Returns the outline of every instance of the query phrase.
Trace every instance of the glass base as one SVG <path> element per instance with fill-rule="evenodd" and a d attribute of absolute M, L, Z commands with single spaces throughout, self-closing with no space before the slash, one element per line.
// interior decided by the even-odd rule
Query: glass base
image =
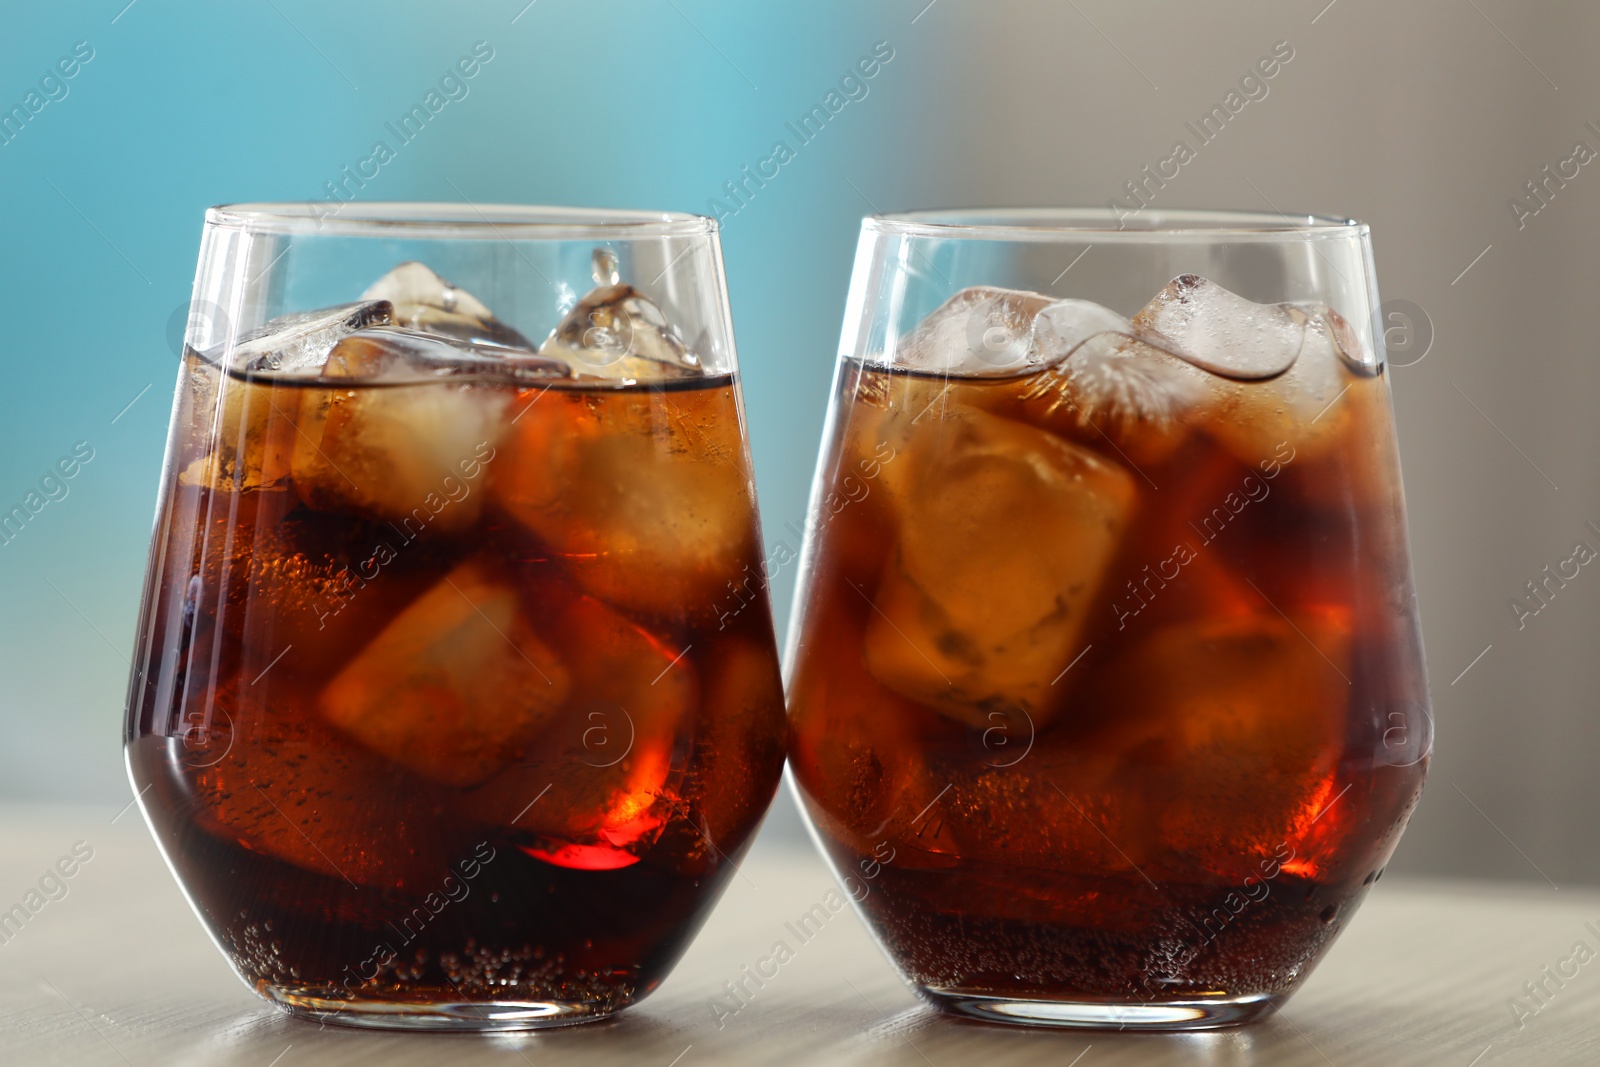
<path fill-rule="evenodd" d="M 323 1023 L 362 1028 L 441 1032 L 510 1032 L 564 1026 L 601 1020 L 615 1014 L 621 1006 L 557 1001 L 476 1000 L 414 1002 L 328 997 L 309 991 L 293 991 L 270 987 L 261 991 L 267 999 L 290 1014 Z"/>
<path fill-rule="evenodd" d="M 1260 994 L 1246 996 L 1124 1002 L 1094 999 L 1070 1000 L 1023 999 L 919 986 L 917 991 L 935 1007 L 950 1013 L 989 1022 L 1019 1025 L 1118 1030 L 1159 1031 L 1183 1031 L 1212 1029 L 1244 1024 L 1273 1012 L 1286 998 L 1280 995 Z"/>

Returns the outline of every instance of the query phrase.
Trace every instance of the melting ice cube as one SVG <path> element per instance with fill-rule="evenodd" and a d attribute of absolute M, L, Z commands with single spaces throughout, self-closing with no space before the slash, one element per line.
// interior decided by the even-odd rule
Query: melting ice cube
<path fill-rule="evenodd" d="M 303 389 L 292 457 L 293 481 L 303 501 L 312 508 L 349 511 L 410 526 L 460 531 L 473 523 L 481 509 L 483 496 L 474 480 L 495 454 L 495 445 L 504 431 L 503 413 L 511 394 L 504 389 L 447 379 L 471 355 L 455 351 L 451 344 L 396 330 L 372 329 L 344 338 L 329 356 L 322 379 L 327 388 Z M 340 380 L 381 382 L 385 380 L 423 383 L 340 388 Z M 523 359 L 543 374 L 556 373 L 549 363 L 530 356 Z"/>
<path fill-rule="evenodd" d="M 1022 708 L 1040 728 L 1056 710 L 1061 692 L 1052 685 L 1081 649 L 1079 642 L 1086 616 L 1137 504 L 1138 490 L 1129 472 L 1045 431 L 973 410 L 953 409 L 943 419 L 922 424 L 912 435 L 901 463 L 904 491 L 895 494 L 902 533 L 898 555 L 877 591 L 864 651 L 871 672 L 889 688 L 978 728 L 987 727 L 989 710 Z"/>
<path fill-rule="evenodd" d="M 1203 394 L 1199 386 L 1200 376 L 1169 354 L 1136 341 L 1083 354 L 1065 366 L 1072 399 L 1083 418 L 1099 426 L 1112 425 L 1125 440 L 1140 432 L 1161 432 L 1175 425 L 1183 416 L 1192 411 Z"/>
<path fill-rule="evenodd" d="M 465 341 L 448 336 L 380 325 L 343 338 L 329 354 L 323 376 L 393 384 L 425 382 L 442 378 L 503 380 L 521 383 L 568 377 L 571 373 L 565 362 L 540 356 L 530 349 L 508 347 L 483 341 Z"/>
<path fill-rule="evenodd" d="M 561 321 L 540 348 L 540 354 L 566 361 L 578 375 L 621 380 L 647 381 L 697 376 L 704 373 L 699 358 L 689 350 L 675 327 L 656 304 L 629 284 L 602 284 L 584 296 Z"/>
<path fill-rule="evenodd" d="M 490 488 L 500 506 L 554 551 L 583 588 L 615 604 L 665 617 L 711 616 L 721 608 L 742 605 L 733 583 L 744 583 L 747 595 L 752 577 L 739 569 L 751 562 L 755 535 L 750 479 L 730 390 L 687 390 L 666 395 L 623 391 L 600 398 L 568 390 L 550 390 L 520 408 L 494 469 Z"/>
<path fill-rule="evenodd" d="M 495 576 L 487 564 L 468 559 L 396 616 L 321 692 L 317 704 L 328 721 L 370 749 L 434 781 L 457 787 L 475 786 L 506 766 L 548 725 L 571 691 L 570 673 L 524 619 L 515 587 Z"/>
<path fill-rule="evenodd" d="M 1086 300 L 1054 298 L 1024 291 L 977 287 L 961 291 L 925 319 L 900 347 L 898 358 L 913 368 L 991 378 L 1019 376 L 1024 416 L 1071 437 L 1094 441 L 1107 437 L 1137 464 L 1169 456 L 1188 434 L 1181 418 L 1204 393 L 1197 386 L 1198 371 L 1169 354 L 1177 344 L 1102 306 Z M 1000 384 L 984 390 L 979 405 L 1013 403 L 1012 390 Z M 908 396 L 919 412 L 927 406 Z"/>
<path fill-rule="evenodd" d="M 1320 303 L 1295 305 L 1299 310 L 1310 317 L 1313 321 L 1322 320 L 1339 356 L 1349 370 L 1359 375 L 1371 376 L 1380 372 L 1381 366 L 1374 353 L 1363 344 L 1357 332 L 1341 314 L 1327 305 Z"/>
<path fill-rule="evenodd" d="M 1034 323 L 1032 343 L 1036 353 L 1036 362 L 1043 364 L 1058 364 L 1081 351 L 1090 341 L 1101 342 L 1092 346 L 1088 353 L 1103 353 L 1113 348 L 1124 347 L 1128 341 L 1142 341 L 1159 347 L 1166 339 L 1149 333 L 1110 309 L 1090 301 L 1075 299 L 1063 299 L 1050 304 L 1039 312 Z"/>
<path fill-rule="evenodd" d="M 388 301 L 393 305 L 394 323 L 407 328 L 469 341 L 532 350 L 535 346 L 519 332 L 497 319 L 488 307 L 470 293 L 455 286 L 420 262 L 410 261 L 399 265 L 372 285 L 363 295 L 363 299 Z"/>
<path fill-rule="evenodd" d="M 1035 316 L 1053 301 L 1051 297 L 1032 292 L 981 286 L 960 290 L 922 320 L 918 326 L 898 344 L 896 356 L 899 364 L 922 371 L 970 375 L 988 375 L 1021 372 L 1038 361 L 1032 342 Z"/>
<path fill-rule="evenodd" d="M 179 474 L 180 484 L 237 492 L 286 489 L 291 470 L 291 458 L 296 441 L 300 395 L 298 390 L 223 376 L 217 384 L 217 413 L 206 446 L 206 454 L 190 462 Z"/>
<path fill-rule="evenodd" d="M 315 374 L 323 365 L 329 352 L 339 340 L 360 329 L 393 322 L 393 306 L 386 300 L 368 299 L 360 302 L 282 316 L 269 322 L 235 342 L 232 351 L 231 369 L 249 374 Z"/>
<path fill-rule="evenodd" d="M 180 483 L 234 491 L 285 488 L 291 469 L 290 459 L 296 440 L 300 395 L 295 389 L 273 385 L 279 379 L 316 377 L 336 343 L 362 329 L 391 321 L 392 307 L 385 301 L 370 301 L 281 316 L 238 340 L 232 347 L 225 369 L 232 373 L 209 379 L 216 372 L 199 364 L 193 372 L 196 382 L 208 383 L 197 402 L 217 404 L 206 456 L 191 461 L 180 474 Z"/>
<path fill-rule="evenodd" d="M 1172 454 L 1189 435 L 1189 417 L 1206 397 L 1205 374 L 1188 359 L 1172 354 L 1180 349 L 1171 339 L 1155 334 L 1098 305 L 1078 300 L 1063 300 L 1042 310 L 1035 326 L 1035 343 L 1052 370 L 1032 377 L 1026 385 L 1025 416 L 1052 428 L 1077 429 L 1070 437 L 1108 438 L 1122 455 L 1135 464 L 1158 462 Z"/>
<path fill-rule="evenodd" d="M 1133 321 L 1172 339 L 1174 352 L 1210 371 L 1207 429 L 1243 462 L 1252 465 L 1283 453 L 1285 445 L 1298 457 L 1323 455 L 1344 438 L 1350 406 L 1338 403 L 1353 382 L 1352 365 L 1366 366 L 1360 345 L 1343 319 L 1323 305 L 1255 304 L 1205 279 L 1186 274 L 1172 281 Z"/>
<path fill-rule="evenodd" d="M 1179 344 L 1174 353 L 1219 376 L 1244 381 L 1267 379 L 1282 374 L 1293 365 L 1305 339 L 1306 317 L 1290 304 L 1257 304 L 1201 277 L 1190 274 L 1173 279 L 1132 321 L 1140 327 L 1157 331 Z"/>

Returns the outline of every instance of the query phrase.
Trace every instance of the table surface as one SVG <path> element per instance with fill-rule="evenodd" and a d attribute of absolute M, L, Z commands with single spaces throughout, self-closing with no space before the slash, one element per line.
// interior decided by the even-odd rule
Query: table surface
<path fill-rule="evenodd" d="M 206 1064 L 294 1067 L 303 1064 L 641 1064 L 650 1067 L 703 1067 L 714 1064 L 879 1064 L 933 1067 L 1046 1063 L 1091 1067 L 1128 1064 L 1291 1065 L 1311 1067 L 1600 1063 L 1600 962 L 1576 963 L 1575 943 L 1600 951 L 1600 892 L 1533 886 L 1386 879 L 1376 887 L 1351 928 L 1285 1011 L 1253 1027 L 1184 1036 L 1028 1029 L 949 1019 L 921 1005 L 902 984 L 850 910 L 835 915 L 740 1011 L 719 1020 L 711 1002 L 744 966 L 768 954 L 787 922 L 811 909 L 834 884 L 810 847 L 758 842 L 725 898 L 674 973 L 652 997 L 615 1020 L 521 1035 L 397 1034 L 346 1029 L 287 1018 L 254 997 L 231 973 L 182 898 L 135 810 L 2 807 L 0 816 L 0 912 L 17 902 L 79 841 L 94 853 L 16 935 L 0 946 L 0 1063 L 130 1066 Z M 1541 981 L 1549 992 L 1531 1001 L 1523 983 Z M 1519 1025 L 1510 1005 L 1518 996 L 1526 1007 Z"/>

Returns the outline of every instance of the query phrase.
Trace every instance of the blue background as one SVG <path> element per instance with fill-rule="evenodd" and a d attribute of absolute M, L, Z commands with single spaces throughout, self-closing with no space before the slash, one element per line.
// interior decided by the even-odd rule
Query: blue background
<path fill-rule="evenodd" d="M 0 108 L 10 109 L 81 40 L 95 55 L 0 153 L 0 288 L 7 302 L 0 428 L 0 498 L 9 509 L 79 440 L 96 455 L 11 543 L 0 546 L 0 708 L 11 731 L 0 753 L 0 795 L 111 800 L 126 794 L 119 767 L 119 721 L 176 365 L 172 339 L 193 279 L 203 208 L 224 201 L 321 199 L 328 183 L 385 139 L 397 154 L 359 194 L 363 199 L 462 200 L 707 211 L 743 166 L 767 158 L 789 121 L 808 111 L 881 39 L 897 54 L 814 140 L 724 223 L 723 241 L 769 548 L 802 521 L 859 219 L 882 193 L 896 153 L 914 151 L 916 85 L 906 56 L 938 45 L 896 9 L 827 2 L 784 11 L 706 3 L 576 4 L 569 0 L 351 5 L 282 0 L 227 5 L 114 0 L 11 8 L 0 44 Z M 407 145 L 388 131 L 479 40 L 495 50 L 493 60 Z M 775 580 L 774 599 L 782 626 L 794 577 L 792 565 Z"/>

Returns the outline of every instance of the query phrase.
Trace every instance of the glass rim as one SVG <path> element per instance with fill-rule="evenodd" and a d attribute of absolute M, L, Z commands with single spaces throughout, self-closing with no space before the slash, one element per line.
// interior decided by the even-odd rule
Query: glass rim
<path fill-rule="evenodd" d="M 716 236 L 718 228 L 715 218 L 681 212 L 559 206 L 432 201 L 350 201 L 334 203 L 314 201 L 229 203 L 207 208 L 205 225 L 271 235 L 319 235 L 418 238 L 554 240 L 594 240 Z"/>
<path fill-rule="evenodd" d="M 1360 220 L 1336 216 L 1259 211 L 1201 209 L 1144 209 L 1129 212 L 1121 208 L 1014 208 L 933 209 L 871 214 L 862 220 L 863 233 L 929 238 L 1004 241 L 1089 241 L 1093 243 L 1156 243 L 1189 240 L 1225 240 L 1237 242 L 1276 242 L 1369 237 L 1369 226 Z"/>

